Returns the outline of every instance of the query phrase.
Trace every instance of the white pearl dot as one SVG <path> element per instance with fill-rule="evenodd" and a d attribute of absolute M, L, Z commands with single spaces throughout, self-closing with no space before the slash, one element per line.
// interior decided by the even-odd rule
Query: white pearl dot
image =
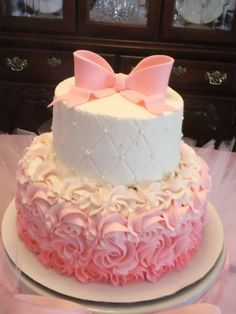
<path fill-rule="evenodd" d="M 108 133 L 108 129 L 106 128 L 104 128 L 104 132 L 107 133 Z"/>
<path fill-rule="evenodd" d="M 86 155 L 90 155 L 90 151 L 88 150 L 86 150 Z"/>

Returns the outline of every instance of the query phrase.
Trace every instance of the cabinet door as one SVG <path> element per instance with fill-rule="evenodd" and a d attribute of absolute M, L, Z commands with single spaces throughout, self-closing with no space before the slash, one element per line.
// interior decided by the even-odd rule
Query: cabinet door
<path fill-rule="evenodd" d="M 2 124 L 0 127 L 3 131 L 11 133 L 17 128 L 32 131 L 37 133 L 40 125 L 44 122 L 51 118 L 52 114 L 52 109 L 48 108 L 48 104 L 52 101 L 55 86 L 46 85 L 40 84 L 31 84 L 4 82 L 0 86 L 3 90 L 3 99 L 2 108 L 0 108 L 4 114 L 6 121 L 0 121 Z"/>
<path fill-rule="evenodd" d="M 85 35 L 95 37 L 129 39 L 154 39 L 158 37 L 160 27 L 159 23 L 160 19 L 161 7 L 162 0 L 87 0 L 83 1 L 78 1 L 78 17 L 79 15 L 78 23 L 79 27 L 78 31 L 81 35 Z"/>
<path fill-rule="evenodd" d="M 225 43 L 236 43 L 236 0 L 165 0 L 164 3 L 163 19 L 162 38 L 166 39 L 187 40 L 194 42 L 207 42 L 216 44 Z"/>
<path fill-rule="evenodd" d="M 22 82 L 27 82 L 46 83 L 51 82 L 55 84 L 68 77 L 73 75 L 73 56 L 72 52 L 68 52 L 55 50 L 30 49 L 8 48 L 0 48 L 0 70 L 1 76 L 5 79 L 12 80 Z"/>
<path fill-rule="evenodd" d="M 222 141 L 227 140 L 231 140 L 233 136 L 235 116 L 235 101 L 229 98 L 211 97 L 199 95 L 187 94 L 181 93 L 184 99 L 184 110 L 183 133 L 184 137 L 188 137 L 197 140 L 197 146 L 201 146 L 207 143 L 212 139 L 216 139 L 216 146 L 218 146 Z"/>
<path fill-rule="evenodd" d="M 177 90 L 182 90 L 195 91 L 201 93 L 206 93 L 209 95 L 213 95 L 236 96 L 236 65 L 231 62 L 214 62 L 210 60 L 211 59 L 202 61 L 196 60 L 176 59 L 175 61 L 170 79 L 170 86 Z"/>
<path fill-rule="evenodd" d="M 4 98 L 3 87 L 3 83 L 0 79 L 0 95 L 1 99 L 0 104 L 0 134 L 3 130 L 3 132 L 9 132 L 10 127 L 9 116 L 8 110 L 6 110 Z"/>
<path fill-rule="evenodd" d="M 19 31 L 24 30 L 60 33 L 66 33 L 75 31 L 75 0 L 65 1 L 67 0 L 0 0 L 0 27 L 3 29 L 11 29 Z"/>

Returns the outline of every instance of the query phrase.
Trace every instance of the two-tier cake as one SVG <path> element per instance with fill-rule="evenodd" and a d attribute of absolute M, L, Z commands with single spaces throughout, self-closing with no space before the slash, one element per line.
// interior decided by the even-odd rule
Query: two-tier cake
<path fill-rule="evenodd" d="M 173 63 L 173 58 L 158 55 L 145 58 L 135 67 L 129 75 L 115 73 L 104 59 L 92 52 L 82 50 L 74 52 L 75 68 L 75 76 L 64 81 L 57 86 L 53 103 L 53 117 L 52 132 L 36 136 L 20 162 L 17 177 L 17 193 L 16 198 L 18 234 L 29 250 L 33 252 L 44 265 L 66 276 L 72 276 L 82 283 L 103 282 L 119 285 L 144 281 L 156 282 L 160 277 L 170 272 L 182 269 L 196 252 L 200 244 L 205 220 L 208 192 L 211 184 L 207 165 L 192 149 L 181 141 L 182 136 L 183 98 L 168 86 L 169 77 Z"/>

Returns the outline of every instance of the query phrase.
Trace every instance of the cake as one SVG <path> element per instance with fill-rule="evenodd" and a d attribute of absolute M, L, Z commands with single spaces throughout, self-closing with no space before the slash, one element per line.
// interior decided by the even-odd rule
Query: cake
<path fill-rule="evenodd" d="M 80 50 L 74 53 L 75 76 L 62 81 L 56 88 L 53 103 L 53 115 L 52 132 L 36 136 L 19 163 L 16 199 L 18 234 L 29 250 L 33 252 L 41 263 L 65 276 L 72 276 L 81 283 L 108 283 L 116 286 L 145 281 L 157 282 L 161 277 L 171 272 L 180 271 L 187 266 L 193 255 L 198 251 L 206 219 L 207 198 L 211 183 L 206 163 L 187 145 L 182 140 L 183 100 L 181 96 L 168 86 L 169 77 L 174 60 L 170 57 L 157 55 L 145 58 L 135 67 L 129 75 L 115 74 L 109 65 L 103 58 L 92 52 Z"/>

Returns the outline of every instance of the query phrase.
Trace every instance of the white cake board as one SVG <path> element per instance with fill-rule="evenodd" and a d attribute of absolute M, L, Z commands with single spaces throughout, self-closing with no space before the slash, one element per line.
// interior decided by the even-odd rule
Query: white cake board
<path fill-rule="evenodd" d="M 132 284 L 122 287 L 116 287 L 106 284 L 81 284 L 73 278 L 69 278 L 62 276 L 54 271 L 46 268 L 37 260 L 36 256 L 27 250 L 24 244 L 18 237 L 16 230 L 16 211 L 14 202 L 12 202 L 5 213 L 2 225 L 2 234 L 3 244 L 8 255 L 15 265 L 17 265 L 22 272 L 28 276 L 21 276 L 21 283 L 28 292 L 46 295 L 51 295 L 57 293 L 64 297 L 72 297 L 82 304 L 95 313 L 120 313 L 125 314 L 131 313 L 140 314 L 163 310 L 172 307 L 194 302 L 198 300 L 216 280 L 224 265 L 225 256 L 223 227 L 220 219 L 214 208 L 210 204 L 208 207 L 208 221 L 204 231 L 202 242 L 200 249 L 192 259 L 188 266 L 182 272 L 173 272 L 165 276 L 156 283 L 152 283 L 146 282 L 138 284 Z M 13 229 L 8 227 L 13 225 Z"/>

